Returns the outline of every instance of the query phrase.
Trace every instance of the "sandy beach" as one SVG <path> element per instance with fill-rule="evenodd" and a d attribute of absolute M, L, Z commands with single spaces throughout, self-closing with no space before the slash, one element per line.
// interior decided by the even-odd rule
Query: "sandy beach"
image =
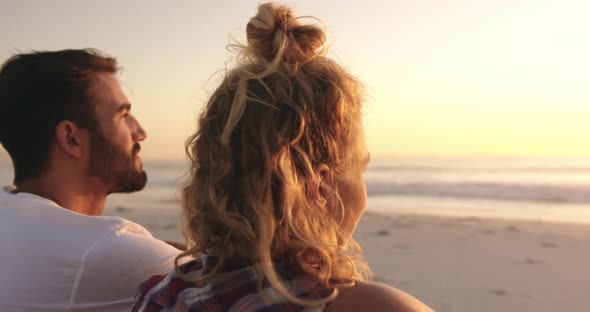
<path fill-rule="evenodd" d="M 590 287 L 590 225 L 547 223 L 509 220 L 386 214 L 366 212 L 357 229 L 356 236 L 374 273 L 375 280 L 397 287 L 419 298 L 438 311 L 468 312 L 515 311 L 525 312 L 560 311 L 590 311 L 590 302 L 587 298 L 587 292 Z M 166 240 L 181 241 L 182 237 L 177 226 L 177 215 L 153 211 L 141 211 L 116 208 L 107 210 L 106 214 L 117 215 L 136 221 L 148 228 L 156 237 Z"/>
<path fill-rule="evenodd" d="M 384 216 L 368 213 L 364 217 L 357 231 L 357 237 L 375 274 L 375 279 L 409 292 L 427 303 L 437 311 L 467 312 L 510 311 L 532 312 L 551 311 L 590 311 L 590 303 L 587 298 L 587 293 L 590 288 L 590 244 L 590 227 L 583 225 L 542 223 L 521 221 L 491 220 L 468 218 L 413 216 L 408 215 Z"/>

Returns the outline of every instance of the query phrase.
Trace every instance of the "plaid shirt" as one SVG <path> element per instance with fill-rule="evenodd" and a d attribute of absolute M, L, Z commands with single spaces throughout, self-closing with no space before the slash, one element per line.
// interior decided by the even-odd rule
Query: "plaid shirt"
<path fill-rule="evenodd" d="M 142 284 L 136 298 L 132 312 L 175 311 L 203 311 L 212 312 L 235 311 L 286 312 L 304 311 L 308 312 L 322 311 L 324 307 L 304 307 L 289 302 L 280 295 L 266 280 L 262 288 L 264 293 L 270 298 L 273 303 L 265 303 L 259 294 L 256 286 L 258 274 L 254 267 L 246 267 L 238 270 L 224 273 L 218 273 L 195 282 L 183 280 L 175 270 L 164 276 L 154 276 Z M 332 290 L 320 287 L 315 279 L 302 273 L 291 265 L 274 265 L 277 272 L 282 279 L 290 293 L 299 298 L 309 300 L 325 298 L 331 294 Z M 194 280 L 211 272 L 217 262 L 217 257 L 204 255 L 199 259 L 194 260 L 182 266 L 182 271 Z"/>

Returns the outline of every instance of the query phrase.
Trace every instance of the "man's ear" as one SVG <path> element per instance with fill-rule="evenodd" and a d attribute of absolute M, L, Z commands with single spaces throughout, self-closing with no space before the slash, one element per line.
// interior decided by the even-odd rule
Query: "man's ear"
<path fill-rule="evenodd" d="M 55 134 L 56 142 L 59 148 L 67 154 L 74 158 L 81 158 L 87 143 L 88 136 L 85 130 L 79 127 L 74 123 L 67 120 L 63 120 L 58 123 L 55 130 Z"/>

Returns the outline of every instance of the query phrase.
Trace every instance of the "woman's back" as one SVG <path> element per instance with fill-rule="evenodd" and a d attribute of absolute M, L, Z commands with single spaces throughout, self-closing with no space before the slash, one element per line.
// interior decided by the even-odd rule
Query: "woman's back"
<path fill-rule="evenodd" d="M 304 311 L 309 312 L 322 311 L 323 306 L 311 307 L 304 307 L 291 303 L 274 290 L 272 285 L 267 282 L 262 283 L 261 293 L 258 289 L 258 280 L 260 275 L 254 265 L 225 272 L 210 274 L 218 263 L 219 257 L 203 255 L 202 256 L 181 266 L 178 270 L 162 276 L 155 276 L 143 283 L 137 296 L 134 311 L 143 312 L 166 310 L 173 311 L 207 311 L 211 312 L 232 311 Z M 306 274 L 295 266 L 288 263 L 275 264 L 276 270 L 290 293 L 299 298 L 307 300 L 316 300 L 328 297 L 333 290 L 321 287 L 315 278 Z M 260 294 L 264 293 L 265 298 Z"/>
<path fill-rule="evenodd" d="M 341 289 L 337 298 L 323 310 L 327 312 L 351 312 L 355 311 L 372 312 L 383 312 L 387 311 L 404 312 L 433 312 L 430 308 L 412 296 L 398 289 L 382 284 L 366 282 L 356 282 L 352 288 L 346 289 Z"/>
<path fill-rule="evenodd" d="M 179 271 L 174 271 L 167 275 L 155 276 L 143 283 L 137 296 L 133 312 L 172 311 L 207 311 L 211 312 L 234 311 L 271 311 L 340 312 L 357 311 L 372 312 L 389 311 L 412 312 L 427 312 L 432 310 L 413 297 L 397 289 L 379 284 L 363 282 L 356 282 L 352 288 L 341 289 L 335 300 L 325 305 L 306 307 L 291 303 L 274 290 L 268 282 L 264 283 L 261 289 L 267 298 L 261 297 L 257 284 L 259 275 L 255 267 L 250 266 L 227 272 L 206 276 L 217 265 L 217 257 L 203 255 L 200 259 L 194 260 L 183 265 Z M 306 274 L 291 264 L 276 264 L 276 269 L 290 293 L 299 298 L 306 300 L 316 300 L 328 297 L 333 291 L 320 286 L 315 278 Z M 191 279 L 197 282 L 186 281 Z"/>

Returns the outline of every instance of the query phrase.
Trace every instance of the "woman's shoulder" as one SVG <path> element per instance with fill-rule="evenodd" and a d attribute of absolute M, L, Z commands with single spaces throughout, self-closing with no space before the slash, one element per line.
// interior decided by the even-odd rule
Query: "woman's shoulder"
<path fill-rule="evenodd" d="M 177 302 L 177 296 L 179 292 L 196 287 L 195 283 L 191 281 L 185 280 L 184 275 L 190 275 L 200 271 L 203 265 L 199 259 L 194 259 L 183 264 L 177 269 L 175 269 L 165 275 L 159 275 L 153 276 L 141 284 L 135 298 L 134 306 L 132 312 L 154 311 L 158 311 L 162 309 L 166 309 L 170 310 L 174 309 Z"/>
<path fill-rule="evenodd" d="M 335 301 L 324 310 L 328 312 L 335 311 L 358 311 L 373 312 L 388 311 L 411 312 L 432 312 L 433 310 L 419 300 L 408 294 L 398 289 L 380 283 L 362 282 L 357 281 L 353 287 L 346 289 L 341 289 L 339 294 Z"/>

